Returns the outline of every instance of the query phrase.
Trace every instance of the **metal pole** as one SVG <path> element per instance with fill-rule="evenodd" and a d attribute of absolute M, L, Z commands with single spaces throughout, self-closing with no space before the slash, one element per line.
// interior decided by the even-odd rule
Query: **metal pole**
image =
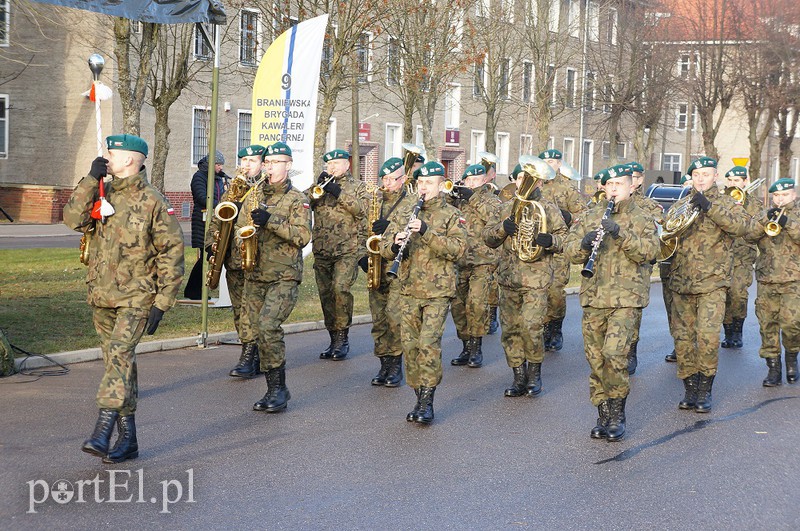
<path fill-rule="evenodd" d="M 584 151 L 585 119 L 585 101 L 586 79 L 588 67 L 588 39 L 589 25 L 588 0 L 584 4 L 584 24 L 583 39 L 582 62 L 581 87 L 580 99 L 578 102 L 580 110 L 579 129 L 579 158 L 577 167 L 579 173 L 582 177 L 579 188 L 583 193 L 585 186 L 585 182 L 584 177 L 592 177 L 591 175 L 583 176 L 583 168 L 584 160 L 587 155 Z"/>

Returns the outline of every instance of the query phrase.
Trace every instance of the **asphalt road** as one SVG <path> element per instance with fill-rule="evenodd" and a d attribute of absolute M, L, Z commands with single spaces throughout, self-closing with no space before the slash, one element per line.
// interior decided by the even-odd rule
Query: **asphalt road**
<path fill-rule="evenodd" d="M 0 223 L 0 250 L 17 249 L 50 248 L 79 248 L 81 235 L 62 224 L 43 225 L 15 223 Z M 186 246 L 191 246 L 191 228 L 189 222 L 181 222 L 184 234 L 184 242 Z"/>
<path fill-rule="evenodd" d="M 208 350 L 181 350 L 140 356 L 139 459 L 109 466 L 78 450 L 91 431 L 97 414 L 93 398 L 102 370 L 99 362 L 72 365 L 70 374 L 26 383 L 18 376 L 0 381 L 0 523 L 6 529 L 794 529 L 800 483 L 796 474 L 800 385 L 767 389 L 760 386 L 767 367 L 757 358 L 758 325 L 752 316 L 745 324 L 745 349 L 721 351 L 720 371 L 714 386 L 714 409 L 707 416 L 676 409 L 683 392 L 673 365 L 662 361 L 671 348 L 659 285 L 653 285 L 651 306 L 645 312 L 638 371 L 628 401 L 628 432 L 620 444 L 589 439 L 597 411 L 588 403 L 588 369 L 582 352 L 578 298 L 569 296 L 564 351 L 547 355 L 543 369 L 544 392 L 537 398 L 503 398 L 503 390 L 512 380 L 496 335 L 486 339 L 483 369 L 457 368 L 448 365 L 460 346 L 451 324 L 446 331 L 444 381 L 435 395 L 436 420 L 427 428 L 405 422 L 405 416 L 415 402 L 410 388 L 374 388 L 368 383 L 379 365 L 371 353 L 369 326 L 354 327 L 351 357 L 343 362 L 320 361 L 316 353 L 325 345 L 325 331 L 288 336 L 288 382 L 292 395 L 287 412 L 271 415 L 250 410 L 266 389 L 263 379 L 236 381 L 226 376 L 238 357 L 236 346 Z M 58 493 L 73 491 L 73 499 L 62 505 L 47 497 L 50 484 Z M 109 479 L 116 473 L 115 499 L 129 502 L 109 503 Z M 84 483 L 84 503 L 76 502 L 79 481 Z M 57 480 L 70 482 L 59 492 Z M 180 500 L 164 509 L 164 500 Z"/>

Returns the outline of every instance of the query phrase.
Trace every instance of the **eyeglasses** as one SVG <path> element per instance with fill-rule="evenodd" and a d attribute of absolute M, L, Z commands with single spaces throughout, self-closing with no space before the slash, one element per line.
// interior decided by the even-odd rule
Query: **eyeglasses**
<path fill-rule="evenodd" d="M 277 161 L 272 160 L 268 161 L 265 161 L 266 166 L 267 165 L 271 165 L 276 164 L 287 163 L 291 161 L 283 161 L 285 160 Z"/>

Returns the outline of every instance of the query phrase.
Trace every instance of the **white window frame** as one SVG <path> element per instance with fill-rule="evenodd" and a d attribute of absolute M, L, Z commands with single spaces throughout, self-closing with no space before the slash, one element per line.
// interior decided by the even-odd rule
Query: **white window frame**
<path fill-rule="evenodd" d="M 384 137 L 384 156 L 385 154 L 384 160 L 394 157 L 402 157 L 403 124 L 397 123 L 392 123 L 388 122 L 385 124 Z M 396 131 L 396 141 L 393 141 L 392 145 L 393 149 L 390 149 L 389 134 L 390 129 Z"/>
<path fill-rule="evenodd" d="M 190 165 L 195 166 L 202 157 L 208 154 L 208 128 L 210 125 L 210 121 L 211 107 L 192 105 L 191 126 L 191 131 L 192 133 L 191 138 L 190 161 Z M 195 151 L 196 145 L 195 141 L 196 135 L 196 123 L 197 111 L 205 111 L 207 114 L 206 132 L 205 149 L 204 153 L 196 153 L 200 156 L 195 159 Z"/>
<path fill-rule="evenodd" d="M 2 128 L 4 132 L 3 136 L 4 140 L 4 145 L 0 145 L 0 159 L 9 159 L 9 147 L 10 143 L 9 138 L 9 130 L 10 132 L 9 124 L 10 117 L 9 115 L 10 105 L 9 103 L 10 99 L 8 94 L 0 94 L 0 106 L 2 106 L 4 118 L 0 122 L 0 128 Z"/>
<path fill-rule="evenodd" d="M 473 163 L 477 163 L 477 152 L 485 151 L 486 147 L 486 137 L 485 130 L 476 130 L 472 129 L 470 136 L 470 161 Z"/>
<path fill-rule="evenodd" d="M 141 21 L 136 20 L 130 20 L 130 30 L 132 34 L 141 34 L 143 26 Z"/>
<path fill-rule="evenodd" d="M 618 40 L 617 38 L 618 28 L 618 12 L 616 8 L 609 8 L 607 22 L 609 24 L 608 33 L 609 37 L 608 40 L 608 44 L 616 45 Z"/>
<path fill-rule="evenodd" d="M 599 42 L 600 32 L 600 6 L 598 2 L 594 1 L 589 1 L 587 7 L 587 20 L 588 28 L 587 35 L 589 40 L 593 42 Z"/>
<path fill-rule="evenodd" d="M 523 62 L 523 66 L 521 75 L 522 79 L 521 83 L 522 87 L 520 96 L 523 103 L 530 103 L 534 98 L 533 88 L 535 81 L 535 67 L 532 61 L 527 60 Z M 526 84 L 526 68 L 530 66 L 530 71 Z M 527 99 L 525 93 L 526 89 L 528 92 Z"/>
<path fill-rule="evenodd" d="M 447 91 L 445 94 L 445 113 L 444 117 L 445 129 L 460 129 L 461 95 L 461 84 L 457 83 L 450 83 Z"/>
<path fill-rule="evenodd" d="M 689 117 L 689 102 L 677 102 L 675 108 L 675 129 L 678 131 L 685 131 L 688 125 Z M 681 109 L 683 106 L 685 109 L 682 113 Z M 681 125 L 681 119 L 683 119 L 683 125 Z"/>
<path fill-rule="evenodd" d="M 525 20 L 527 26 L 532 27 L 537 27 L 539 22 L 539 15 L 538 11 L 539 7 L 539 0 L 527 0 L 526 7 L 527 5 Z"/>
<path fill-rule="evenodd" d="M 206 25 L 206 29 L 209 30 L 210 37 L 212 41 L 212 46 L 208 47 L 208 53 L 204 55 L 198 53 L 197 45 L 199 41 L 204 48 L 207 44 L 196 24 L 194 25 L 193 32 L 193 43 L 192 56 L 193 60 L 208 61 L 212 59 L 214 51 L 213 48 L 213 43 L 216 38 L 216 32 L 219 31 L 219 26 L 215 24 Z"/>
<path fill-rule="evenodd" d="M 519 153 L 520 156 L 528 154 L 532 154 L 533 150 L 533 135 L 527 134 L 520 134 Z"/>
<path fill-rule="evenodd" d="M 496 132 L 496 139 L 497 163 L 496 173 L 508 175 L 509 173 L 510 145 L 510 133 L 506 132 Z"/>
<path fill-rule="evenodd" d="M 606 77 L 608 77 L 607 82 L 603 84 L 602 91 L 603 89 L 603 105 L 602 112 L 606 114 L 610 114 L 612 112 L 614 103 L 613 101 L 614 83 L 614 76 L 610 74 Z"/>
<path fill-rule="evenodd" d="M 572 68 L 566 68 L 565 83 L 565 107 L 572 108 L 576 107 L 577 97 L 577 70 Z M 570 74 L 571 72 L 572 76 L 572 87 L 571 92 L 569 86 Z"/>
<path fill-rule="evenodd" d="M 454 50 L 460 50 L 463 38 L 463 33 L 466 17 L 466 7 L 465 9 L 457 11 L 450 25 L 453 31 L 454 41 Z"/>
<path fill-rule="evenodd" d="M 257 67 L 260 61 L 261 55 L 262 53 L 259 39 L 262 33 L 262 19 L 261 14 L 256 8 L 242 8 L 240 13 L 239 30 L 239 57 L 238 61 L 240 65 L 251 67 Z M 254 31 L 256 42 L 254 53 L 254 61 L 252 62 L 246 61 L 242 59 L 242 54 L 244 42 L 243 16 L 241 15 L 245 13 L 255 15 L 256 19 L 256 27 Z"/>
<path fill-rule="evenodd" d="M 501 20 L 506 23 L 514 23 L 514 16 L 515 0 L 499 0 L 500 16 Z"/>
<path fill-rule="evenodd" d="M 791 166 L 791 170 L 790 175 L 793 180 L 797 182 L 799 171 L 800 173 L 800 158 L 796 157 L 792 157 Z"/>
<path fill-rule="evenodd" d="M 579 38 L 580 36 L 581 25 L 580 8 L 580 4 L 578 0 L 568 0 L 569 2 L 567 12 L 567 20 L 566 29 L 569 35 L 574 38 Z"/>
<path fill-rule="evenodd" d="M 627 142 L 617 142 L 616 148 L 615 152 L 618 160 L 623 160 L 627 158 Z M 621 145 L 622 147 L 622 153 L 620 156 L 619 149 Z"/>
<path fill-rule="evenodd" d="M 602 141 L 601 148 L 601 158 L 604 159 L 610 159 L 610 142 L 608 141 Z"/>
<path fill-rule="evenodd" d="M 504 65 L 506 68 L 506 85 L 505 96 L 501 99 L 507 100 L 511 99 L 513 87 L 512 79 L 513 65 L 511 58 L 506 57 L 501 60 L 500 71 L 501 82 L 503 81 L 502 76 Z M 501 92 L 499 89 L 498 93 L 499 97 Z"/>
<path fill-rule="evenodd" d="M 550 136 L 548 140 L 548 142 L 547 149 L 550 150 L 555 149 L 555 144 L 554 137 L 552 136 Z"/>
<path fill-rule="evenodd" d="M 488 73 L 487 66 L 488 56 L 484 53 L 484 58 L 482 64 L 479 66 L 482 70 L 482 83 L 483 87 L 481 87 L 475 82 L 478 77 L 478 71 L 479 63 L 476 62 L 472 77 L 473 88 L 472 92 L 473 98 L 479 98 L 483 97 L 485 88 L 488 86 Z"/>
<path fill-rule="evenodd" d="M 490 0 L 477 0 L 475 4 L 475 16 L 482 18 L 487 18 L 490 13 Z"/>
<path fill-rule="evenodd" d="M 403 64 L 400 47 L 400 42 L 398 38 L 391 36 L 387 36 L 386 71 L 386 86 L 399 86 L 402 82 L 402 76 Z M 391 61 L 389 55 L 389 51 L 392 47 L 393 42 L 396 47 L 397 58 L 396 56 L 398 73 L 396 83 L 391 82 Z"/>
<path fill-rule="evenodd" d="M 548 74 L 552 69 L 553 76 L 552 81 L 549 85 L 551 88 L 551 106 L 556 106 L 557 102 L 558 94 L 557 86 L 558 80 L 558 71 L 553 63 L 548 66 Z"/>
<path fill-rule="evenodd" d="M 548 27 L 549 31 L 554 33 L 558 33 L 559 29 L 560 16 L 561 6 L 561 0 L 549 0 L 548 19 Z"/>
<path fill-rule="evenodd" d="M 334 117 L 330 117 L 329 122 L 328 131 L 326 137 L 326 150 L 329 151 L 336 149 L 337 143 L 337 119 Z"/>
<path fill-rule="evenodd" d="M 239 150 L 251 144 L 250 140 L 252 137 L 252 111 L 248 109 L 239 109 L 237 112 L 237 117 L 236 150 L 237 154 Z M 244 140 L 241 135 L 242 131 L 241 124 L 242 126 L 242 115 L 250 115 L 250 136 L 246 139 L 246 143 L 244 145 L 240 145 L 240 141 Z"/>
<path fill-rule="evenodd" d="M 366 64 L 365 81 L 358 79 L 358 83 L 368 83 L 372 82 L 373 70 L 373 60 L 374 34 L 367 31 L 361 33 L 359 37 L 359 43 L 355 48 L 356 58 L 360 61 L 358 57 L 359 49 L 361 48 L 360 41 L 362 35 L 367 35 Z M 361 74 L 356 71 L 356 75 L 360 78 Z M 360 65 L 355 65 L 359 68 L 360 68 Z"/>
<path fill-rule="evenodd" d="M 584 150 L 581 152 L 582 160 L 578 162 L 583 166 L 583 162 L 586 162 L 587 168 L 587 172 L 581 175 L 585 178 L 592 178 L 594 175 L 593 167 L 594 157 L 594 140 L 590 139 L 583 139 L 584 147 L 586 144 L 590 144 L 588 150 Z M 577 170 L 582 173 L 582 167 Z"/>
<path fill-rule="evenodd" d="M 10 0 L 0 0 L 0 5 L 3 5 L 3 10 L 5 14 L 5 21 L 4 23 L 5 27 L 3 32 L 5 36 L 3 40 L 0 40 L 0 47 L 10 47 L 10 20 L 11 16 L 10 9 Z"/>
<path fill-rule="evenodd" d="M 422 125 L 417 125 L 415 128 L 415 144 L 420 147 L 424 149 L 424 133 Z"/>
<path fill-rule="evenodd" d="M 590 70 L 585 73 L 587 78 L 585 83 L 586 89 L 584 94 L 583 103 L 585 110 L 590 111 L 596 111 L 597 109 L 596 101 L 597 89 L 597 76 L 596 72 Z"/>
<path fill-rule="evenodd" d="M 682 153 L 663 153 L 661 163 L 661 171 L 682 171 L 683 166 Z M 670 169 L 665 169 L 665 161 L 666 157 L 670 157 Z M 676 165 L 673 158 L 677 157 L 677 163 Z M 677 170 L 671 167 L 677 165 Z"/>
<path fill-rule="evenodd" d="M 575 138 L 571 137 L 564 137 L 562 141 L 562 151 L 563 161 L 567 162 L 569 165 L 574 167 Z"/>
<path fill-rule="evenodd" d="M 337 34 L 338 28 L 336 24 L 331 24 L 332 33 L 327 33 L 323 41 L 323 47 L 321 57 L 320 75 L 325 78 L 330 77 L 330 69 L 332 68 L 332 64 L 334 51 L 333 40 Z M 326 69 L 326 51 L 330 50 L 330 58 L 328 67 Z"/>
<path fill-rule="evenodd" d="M 690 52 L 680 52 L 677 66 L 678 70 L 677 75 L 680 78 L 685 79 L 689 77 L 692 68 L 691 61 L 691 56 Z"/>

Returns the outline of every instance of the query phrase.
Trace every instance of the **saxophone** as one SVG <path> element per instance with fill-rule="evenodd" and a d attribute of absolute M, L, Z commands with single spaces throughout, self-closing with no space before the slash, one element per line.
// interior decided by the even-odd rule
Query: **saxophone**
<path fill-rule="evenodd" d="M 251 214 L 251 212 L 260 206 L 258 195 L 259 188 L 266 178 L 266 174 L 262 174 L 261 179 L 254 184 L 247 193 L 242 208 L 245 208 L 246 216 L 245 224 L 236 231 L 236 240 L 240 246 L 242 261 L 242 267 L 244 271 L 254 271 L 256 264 L 258 247 L 257 228 L 254 224 Z"/>
<path fill-rule="evenodd" d="M 80 253 L 79 258 L 81 263 L 88 266 L 89 262 L 89 256 L 91 244 L 92 235 L 94 231 L 94 228 L 92 228 L 83 233 L 80 242 Z"/>
<path fill-rule="evenodd" d="M 209 260 L 210 269 L 207 274 L 206 285 L 211 289 L 217 289 L 223 265 L 229 249 L 230 239 L 234 224 L 239 212 L 237 204 L 247 192 L 249 188 L 246 179 L 246 169 L 238 168 L 236 174 L 229 187 L 220 199 L 220 203 L 214 208 L 214 215 L 221 221 L 220 228 L 214 232 L 214 241 L 211 247 L 212 255 Z"/>
<path fill-rule="evenodd" d="M 380 247 L 382 235 L 373 233 L 371 228 L 373 224 L 380 216 L 380 209 L 379 194 L 383 193 L 383 188 L 375 186 L 368 193 L 372 193 L 372 201 L 368 221 L 371 233 L 366 242 L 366 246 L 368 253 L 367 284 L 368 290 L 372 291 L 376 290 L 380 287 L 382 275 L 382 260 L 380 254 Z"/>

